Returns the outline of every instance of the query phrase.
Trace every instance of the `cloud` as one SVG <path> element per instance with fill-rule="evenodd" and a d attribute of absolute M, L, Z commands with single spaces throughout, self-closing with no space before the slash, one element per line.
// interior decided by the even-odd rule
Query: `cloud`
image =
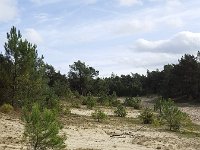
<path fill-rule="evenodd" d="M 144 52 L 144 51 L 148 52 L 165 53 L 175 53 L 180 54 L 190 52 L 197 52 L 200 48 L 200 33 L 195 33 L 187 31 L 182 31 L 184 32 L 180 32 L 171 37 L 171 38 L 164 40 L 151 41 L 143 39 L 140 39 L 136 41 L 133 49 L 136 51 L 140 51 Z"/>
<path fill-rule="evenodd" d="M 26 28 L 28 29 L 25 29 L 26 34 L 25 32 L 25 38 L 29 41 L 34 44 L 39 44 L 43 42 L 43 38 L 42 37 L 35 29 L 31 28 Z"/>
<path fill-rule="evenodd" d="M 65 0 L 29 0 L 32 2 L 38 5 L 44 5 L 58 3 L 60 2 L 64 2 Z M 66 0 L 67 2 L 68 4 L 72 3 L 81 4 L 79 3 L 88 4 L 93 4 L 97 2 L 97 0 Z"/>
<path fill-rule="evenodd" d="M 0 22 L 5 22 L 15 19 L 16 15 L 17 17 L 18 12 L 17 5 L 17 1 L 15 0 L 0 0 Z"/>
<path fill-rule="evenodd" d="M 140 0 L 118 0 L 119 4 L 122 6 L 128 6 L 139 5 L 137 4 L 141 5 L 144 3 Z"/>
<path fill-rule="evenodd" d="M 32 2 L 39 5 L 50 4 L 56 3 L 61 1 L 63 0 L 29 0 Z"/>

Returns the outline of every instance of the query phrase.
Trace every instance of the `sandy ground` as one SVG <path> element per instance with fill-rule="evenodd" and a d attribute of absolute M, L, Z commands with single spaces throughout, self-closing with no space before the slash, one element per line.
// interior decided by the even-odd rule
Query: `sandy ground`
<path fill-rule="evenodd" d="M 69 117 L 70 116 L 63 116 L 62 119 L 64 126 L 62 132 L 66 133 L 68 138 L 66 139 L 67 148 L 71 150 L 87 150 L 91 149 L 112 150 L 155 150 L 159 149 L 164 150 L 200 150 L 200 137 L 191 137 L 181 136 L 173 132 L 167 132 L 166 130 L 156 129 L 147 126 L 137 125 L 133 123 L 118 119 L 118 118 L 113 116 L 114 109 L 108 108 L 99 108 L 104 111 L 110 116 L 106 122 L 100 123 L 96 122 L 90 117 L 92 112 L 95 110 L 89 110 L 85 108 L 73 108 L 71 111 L 73 115 Z M 22 139 L 24 125 L 20 118 L 11 115 L 7 115 L 0 113 L 0 150 L 18 150 L 22 149 L 21 139 Z M 181 109 L 189 114 L 196 123 L 200 124 L 200 107 L 194 107 L 191 106 L 187 107 L 181 107 Z M 128 116 L 129 120 L 137 117 L 140 113 L 140 111 L 128 108 Z"/>

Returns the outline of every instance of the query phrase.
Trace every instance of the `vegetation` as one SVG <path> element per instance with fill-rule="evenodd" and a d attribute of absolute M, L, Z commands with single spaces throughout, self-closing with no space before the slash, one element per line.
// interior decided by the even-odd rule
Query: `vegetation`
<path fill-rule="evenodd" d="M 42 110 L 41 109 L 38 104 L 34 104 L 31 111 L 28 111 L 25 107 L 24 112 L 25 129 L 24 134 L 27 142 L 30 147 L 30 149 L 38 150 L 55 149 L 62 149 L 65 147 L 64 142 L 64 138 L 59 135 L 59 131 L 61 128 L 61 126 L 58 121 L 56 117 L 56 113 L 54 111 L 44 108 L 46 109 Z"/>
<path fill-rule="evenodd" d="M 142 112 L 139 117 L 142 121 L 144 124 L 152 124 L 154 121 L 155 116 L 154 116 L 153 112 L 150 108 L 146 107 L 148 108 L 145 108 Z"/>
<path fill-rule="evenodd" d="M 177 106 L 176 107 L 174 103 L 171 99 L 165 100 L 161 99 L 163 100 L 157 100 L 157 101 L 154 107 L 155 110 L 159 110 L 159 114 L 160 120 L 164 122 L 169 128 L 169 130 L 180 130 L 181 126 L 184 126 L 182 125 L 190 123 L 190 120 L 187 114 L 179 110 Z"/>
<path fill-rule="evenodd" d="M 125 117 L 127 114 L 125 107 L 121 105 L 118 105 L 116 110 L 115 111 L 116 116 L 121 117 Z"/>
<path fill-rule="evenodd" d="M 60 149 L 64 147 L 63 138 L 58 135 L 61 126 L 58 121 L 57 116 L 55 112 L 61 111 L 60 107 L 60 100 L 66 100 L 70 102 L 73 107 L 80 108 L 81 104 L 85 104 L 90 109 L 94 108 L 98 104 L 106 106 L 113 106 L 118 108 L 115 111 L 116 116 L 123 117 L 127 116 L 126 109 L 116 97 L 123 96 L 130 97 L 125 100 L 124 105 L 138 109 L 142 109 L 141 100 L 137 96 L 156 94 L 162 96 L 155 103 L 154 110 L 158 112 L 157 120 L 168 126 L 170 130 L 179 130 L 185 124 L 189 122 L 188 116 L 179 110 L 178 108 L 170 98 L 177 100 L 184 99 L 188 102 L 195 100 L 200 103 L 200 52 L 197 53 L 197 56 L 186 54 L 181 58 L 177 64 L 171 64 L 165 65 L 163 70 L 147 71 L 147 75 L 134 74 L 117 76 L 113 72 L 110 77 L 102 78 L 98 78 L 99 72 L 94 68 L 87 65 L 79 60 L 68 67 L 71 69 L 66 76 L 55 70 L 53 66 L 44 62 L 44 56 L 38 56 L 37 46 L 29 42 L 23 38 L 19 30 L 14 27 L 7 34 L 7 40 L 4 46 L 5 52 L 0 54 L 0 111 L 6 113 L 12 112 L 16 108 L 24 108 L 25 136 L 30 146 L 34 149 Z M 151 109 L 145 107 L 140 116 L 144 124 L 151 124 L 154 120 L 154 114 Z M 92 116 L 98 121 L 103 121 L 106 117 L 105 113 L 97 109 Z M 66 115 L 71 113 L 66 107 L 63 111 Z"/>
<path fill-rule="evenodd" d="M 137 97 L 134 98 L 132 97 L 128 98 L 126 98 L 124 104 L 126 106 L 133 107 L 135 109 L 141 109 L 142 108 L 141 99 Z"/>
<path fill-rule="evenodd" d="M 101 122 L 107 118 L 107 116 L 103 111 L 99 110 L 95 110 L 95 111 L 96 112 L 92 113 L 92 117 L 99 122 Z"/>
<path fill-rule="evenodd" d="M 87 97 L 86 106 L 87 104 L 87 108 L 92 109 L 95 105 L 96 107 L 96 102 L 95 98 L 90 95 Z"/>
<path fill-rule="evenodd" d="M 8 114 L 9 113 L 13 112 L 14 108 L 13 109 L 12 105 L 8 104 L 3 104 L 0 108 L 0 112 Z"/>

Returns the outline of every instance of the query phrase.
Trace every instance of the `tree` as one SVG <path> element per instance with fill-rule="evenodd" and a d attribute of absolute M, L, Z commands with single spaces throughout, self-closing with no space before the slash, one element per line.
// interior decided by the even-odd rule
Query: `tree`
<path fill-rule="evenodd" d="M 5 56 L 2 54 L 0 54 L 0 105 L 4 103 L 11 103 L 11 101 L 9 101 L 11 98 L 12 92 L 11 81 L 12 77 L 11 79 L 11 73 L 10 75 L 12 63 L 9 59 L 9 58 Z"/>
<path fill-rule="evenodd" d="M 64 142 L 64 138 L 59 135 L 59 131 L 61 128 L 61 126 L 58 121 L 56 115 L 56 113 L 51 110 L 47 109 L 45 109 L 42 111 L 38 104 L 34 104 L 31 111 L 28 111 L 25 107 L 24 112 L 25 129 L 24 133 L 26 140 L 31 149 L 38 150 L 57 149 L 59 150 L 65 148 Z"/>
<path fill-rule="evenodd" d="M 61 74 L 60 71 L 56 72 L 53 66 L 48 64 L 46 64 L 45 67 L 45 76 L 49 79 L 48 82 L 49 87 L 52 88 L 56 95 L 60 98 L 62 98 L 70 96 L 71 92 L 69 87 L 69 83 L 67 78 L 66 76 Z"/>
<path fill-rule="evenodd" d="M 10 66 L 10 68 L 7 74 L 10 74 L 9 87 L 12 89 L 10 93 L 11 97 L 10 97 L 12 106 L 13 105 L 18 104 L 26 104 L 24 103 L 30 104 L 30 105 L 36 101 L 40 101 L 43 105 L 47 105 L 43 103 L 47 103 L 49 104 L 50 99 L 53 95 L 52 91 L 50 89 L 47 84 L 47 79 L 45 76 L 45 65 L 43 61 L 43 56 L 38 58 L 37 47 L 35 44 L 32 44 L 25 39 L 23 41 L 22 36 L 19 30 L 18 30 L 14 27 L 13 26 L 8 34 L 7 32 L 7 40 L 8 40 L 5 44 L 5 57 L 9 63 L 6 64 Z"/>
<path fill-rule="evenodd" d="M 94 77 L 98 76 L 99 72 L 100 71 L 96 71 L 93 67 L 86 66 L 85 63 L 84 63 L 79 60 L 76 63 L 75 61 L 73 65 L 70 65 L 70 70 L 68 74 L 70 85 L 73 90 L 76 90 L 80 93 L 78 94 L 87 95 L 92 89 L 92 82 Z"/>

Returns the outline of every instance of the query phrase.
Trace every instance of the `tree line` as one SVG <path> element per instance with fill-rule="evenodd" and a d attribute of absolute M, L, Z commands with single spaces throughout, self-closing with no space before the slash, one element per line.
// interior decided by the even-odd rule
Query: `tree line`
<path fill-rule="evenodd" d="M 166 98 L 175 98 L 198 99 L 200 96 L 200 52 L 197 53 L 197 56 L 186 54 L 179 60 L 177 64 L 171 64 L 165 65 L 163 70 L 149 71 L 147 69 L 147 75 L 141 75 L 137 73 L 133 74 L 119 76 L 112 73 L 110 77 L 102 78 L 98 77 L 99 73 L 95 68 L 87 65 L 79 60 L 68 67 L 70 68 L 68 75 L 62 74 L 51 65 L 44 62 L 44 56 L 38 56 L 37 46 L 23 39 L 20 31 L 15 28 L 17 27 L 12 27 L 10 31 L 7 34 L 7 41 L 4 46 L 5 52 L 0 54 L 0 104 L 9 103 L 14 106 L 23 106 L 24 104 L 28 105 L 37 102 L 39 102 L 42 106 L 51 108 L 55 106 L 61 98 L 67 98 L 77 93 L 84 96 L 91 95 L 96 96 L 107 95 L 111 95 L 115 92 L 117 96 L 125 96 L 130 97 L 148 95 L 156 94 Z"/>

